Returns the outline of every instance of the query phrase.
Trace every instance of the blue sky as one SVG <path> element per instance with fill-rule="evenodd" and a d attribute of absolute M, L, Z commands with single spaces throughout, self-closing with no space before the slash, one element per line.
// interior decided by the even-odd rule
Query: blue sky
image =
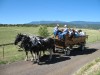
<path fill-rule="evenodd" d="M 0 23 L 7 24 L 19 24 L 28 23 L 32 21 L 42 21 L 40 20 L 45 21 L 43 20 L 48 21 L 64 21 L 68 22 L 73 21 L 87 21 L 100 22 L 100 0 L 0 0 Z"/>

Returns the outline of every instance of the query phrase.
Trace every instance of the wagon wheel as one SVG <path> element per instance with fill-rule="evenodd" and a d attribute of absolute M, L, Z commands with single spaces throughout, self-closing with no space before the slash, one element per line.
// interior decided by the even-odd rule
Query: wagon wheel
<path fill-rule="evenodd" d="M 85 46 L 83 45 L 81 49 L 83 52 L 85 50 Z"/>
<path fill-rule="evenodd" d="M 65 54 L 66 56 L 70 55 L 71 50 L 69 50 L 71 49 L 67 47 L 64 52 L 65 52 Z"/>
<path fill-rule="evenodd" d="M 81 44 L 79 48 L 82 52 L 83 51 L 85 50 L 85 45 L 83 44 Z"/>

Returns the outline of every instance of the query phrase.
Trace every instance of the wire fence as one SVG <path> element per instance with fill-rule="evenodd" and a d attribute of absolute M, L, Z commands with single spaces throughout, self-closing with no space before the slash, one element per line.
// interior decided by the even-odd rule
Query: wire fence
<path fill-rule="evenodd" d="M 5 52 L 4 54 L 5 49 L 4 51 L 5 48 L 4 47 L 9 45 L 13 45 L 15 43 L 8 43 L 6 44 L 0 44 L 0 47 L 2 47 L 3 55 L 3 59 L 4 57 Z"/>
<path fill-rule="evenodd" d="M 13 45 L 15 43 L 9 43 L 5 44 L 0 44 L 0 48 L 2 46 Z"/>

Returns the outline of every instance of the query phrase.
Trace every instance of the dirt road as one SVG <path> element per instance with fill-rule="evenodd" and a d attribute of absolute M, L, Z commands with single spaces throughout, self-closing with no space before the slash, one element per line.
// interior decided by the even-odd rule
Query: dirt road
<path fill-rule="evenodd" d="M 71 75 L 84 65 L 89 62 L 90 62 L 95 59 L 95 58 L 100 57 L 100 43 L 96 43 L 94 44 L 90 44 L 85 47 L 89 47 L 83 52 L 76 50 L 74 50 L 72 51 L 70 56 L 66 56 L 60 55 L 59 54 L 53 55 L 53 57 L 52 62 L 47 61 L 46 58 L 47 57 L 49 56 L 46 56 L 44 61 L 46 62 L 41 61 L 42 63 L 41 65 L 33 64 L 31 63 L 33 62 L 27 61 L 21 61 L 10 64 L 2 65 L 0 65 L 0 75 Z"/>

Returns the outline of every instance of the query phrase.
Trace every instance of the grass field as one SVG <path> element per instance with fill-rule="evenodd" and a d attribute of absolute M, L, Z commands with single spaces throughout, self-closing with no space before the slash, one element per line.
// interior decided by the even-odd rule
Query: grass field
<path fill-rule="evenodd" d="M 14 42 L 15 38 L 18 33 L 24 33 L 30 35 L 38 35 L 38 31 L 39 27 L 0 27 L 0 44 L 3 44 L 10 43 Z M 8 45 L 10 46 L 5 46 L 4 48 L 5 52 L 5 56 L 3 60 L 3 51 L 1 46 L 0 49 L 0 64 L 10 63 L 16 61 L 18 61 L 24 59 L 25 55 L 25 53 L 23 52 L 18 52 L 18 48 L 14 45 Z M 100 41 L 100 31 L 96 30 L 91 30 L 93 29 L 89 30 L 91 29 L 81 29 L 85 32 L 86 32 L 87 35 L 89 35 L 89 37 L 87 41 L 87 43 L 94 43 L 92 42 Z M 50 36 L 53 32 L 53 28 L 52 27 L 48 27 L 48 32 L 49 30 Z"/>
<path fill-rule="evenodd" d="M 100 58 L 98 58 L 89 63 L 84 66 L 80 69 L 74 74 L 72 75 L 100 75 Z"/>

